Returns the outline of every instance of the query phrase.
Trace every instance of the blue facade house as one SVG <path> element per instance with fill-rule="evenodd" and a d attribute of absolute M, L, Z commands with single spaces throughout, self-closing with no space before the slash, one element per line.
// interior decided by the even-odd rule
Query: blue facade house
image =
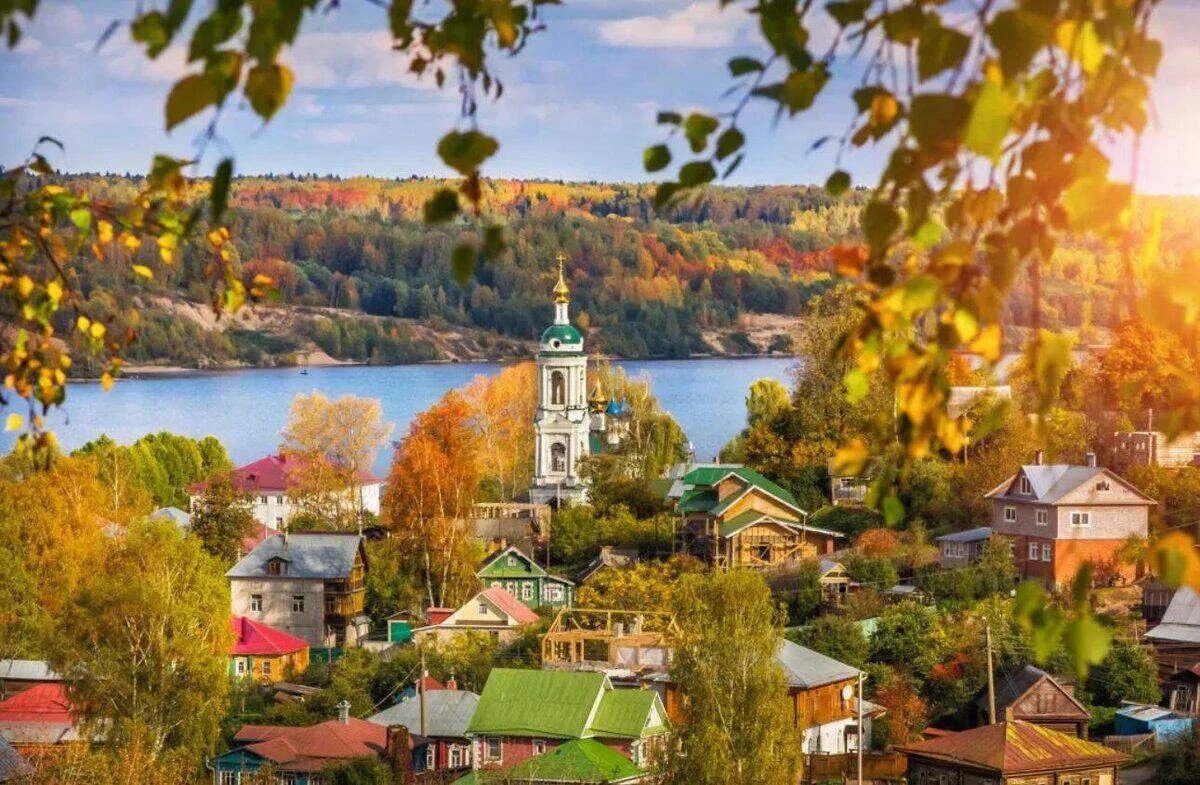
<path fill-rule="evenodd" d="M 1116 713 L 1114 719 L 1115 731 L 1117 735 L 1137 735 L 1154 733 L 1156 744 L 1160 745 L 1172 742 L 1191 733 L 1195 718 L 1186 716 L 1162 707 L 1145 704 L 1126 702 Z"/>

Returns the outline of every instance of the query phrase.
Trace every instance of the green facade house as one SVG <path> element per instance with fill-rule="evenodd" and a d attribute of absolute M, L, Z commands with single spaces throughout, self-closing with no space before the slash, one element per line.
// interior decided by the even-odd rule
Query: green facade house
<path fill-rule="evenodd" d="M 486 588 L 503 588 L 530 608 L 545 606 L 556 608 L 571 607 L 573 603 L 575 586 L 572 581 L 549 574 L 532 559 L 515 547 L 511 546 L 497 552 L 486 559 L 476 574 Z"/>

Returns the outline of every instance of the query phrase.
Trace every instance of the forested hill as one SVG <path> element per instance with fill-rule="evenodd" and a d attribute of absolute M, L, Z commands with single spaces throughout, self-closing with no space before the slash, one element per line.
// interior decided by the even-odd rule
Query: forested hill
<path fill-rule="evenodd" d="M 204 302 L 203 258 L 186 254 L 173 268 L 155 264 L 155 279 L 149 285 L 114 277 L 118 267 L 89 265 L 79 272 L 92 309 L 120 323 L 128 303 L 142 305 L 138 340 L 129 353 L 130 362 L 197 365 L 288 362 L 299 352 L 319 350 L 337 359 L 385 363 L 522 354 L 553 316 L 550 297 L 556 253 L 566 253 L 574 319 L 587 334 L 590 350 L 631 358 L 787 351 L 789 318 L 799 315 L 808 297 L 829 285 L 833 267 L 823 250 L 854 235 L 860 196 L 834 200 L 817 188 L 784 186 L 719 188 L 663 217 L 654 214 L 650 185 L 493 181 L 484 184 L 488 216 L 509 225 L 510 246 L 497 261 L 483 265 L 464 288 L 453 279 L 447 259 L 466 228 L 461 225 L 427 227 L 421 220 L 422 205 L 441 180 L 279 176 L 237 178 L 232 193 L 234 241 L 245 280 L 264 273 L 277 283 L 279 302 L 238 319 L 215 321 L 187 302 Z M 1114 253 L 1082 245 L 1062 252 L 1043 273 L 1043 324 L 1105 328 L 1111 324 L 1120 266 Z M 98 197 L 119 199 L 133 195 L 136 181 L 122 176 L 78 175 Z M 1009 308 L 1010 324 L 1028 323 L 1029 301 L 1020 286 Z M 1171 232 L 1179 212 L 1173 204 L 1164 238 Z M 1198 213 L 1194 200 L 1185 212 Z"/>

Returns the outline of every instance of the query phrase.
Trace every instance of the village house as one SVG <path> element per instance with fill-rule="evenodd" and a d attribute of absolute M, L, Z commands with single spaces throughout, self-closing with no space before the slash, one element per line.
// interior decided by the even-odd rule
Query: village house
<path fill-rule="evenodd" d="M 975 563 L 979 558 L 984 546 L 990 539 L 992 535 L 992 527 L 984 526 L 940 536 L 936 538 L 938 553 L 938 563 L 943 569 L 964 567 Z"/>
<path fill-rule="evenodd" d="M 1192 432 L 1180 435 L 1171 440 L 1164 433 L 1155 431 L 1123 431 L 1115 433 L 1112 459 L 1114 466 L 1124 470 L 1137 466 L 1158 466 L 1170 468 L 1177 468 L 1197 465 L 1200 460 L 1200 434 Z"/>
<path fill-rule="evenodd" d="M 234 639 L 229 668 L 231 676 L 239 678 L 247 677 L 262 683 L 278 682 L 302 673 L 308 667 L 310 647 L 306 640 L 245 617 L 231 616 L 230 624 Z"/>
<path fill-rule="evenodd" d="M 1196 664 L 1171 674 L 1162 682 L 1163 698 L 1163 705 L 1167 708 L 1184 714 L 1193 716 L 1200 715 L 1200 664 Z"/>
<path fill-rule="evenodd" d="M 516 597 L 528 607 L 568 607 L 573 604 L 574 584 L 569 580 L 549 574 L 532 559 L 514 546 L 510 546 L 486 558 L 476 574 L 483 585 L 492 588 L 502 588 Z"/>
<path fill-rule="evenodd" d="M 427 611 L 427 624 L 412 631 L 413 640 L 418 644 L 428 639 L 444 641 L 467 632 L 485 633 L 502 644 L 514 640 L 523 626 L 539 621 L 540 617 L 514 597 L 509 591 L 501 588 L 489 588 L 478 593 L 457 609 L 431 607 Z"/>
<path fill-rule="evenodd" d="M 972 783 L 1002 785 L 1116 785 L 1118 768 L 1132 760 L 1128 754 L 1035 724 L 1019 720 L 1007 720 L 1001 722 L 898 747 L 897 751 L 907 756 L 907 782 L 911 785 L 943 785 Z"/>
<path fill-rule="evenodd" d="M 404 726 L 414 739 L 413 754 L 413 771 L 417 773 L 451 772 L 470 769 L 472 764 L 472 745 L 467 736 L 468 726 L 480 699 L 476 693 L 457 689 L 457 685 L 452 678 L 444 687 L 436 689 L 425 688 L 423 696 L 419 693 L 406 697 L 399 702 L 369 717 L 368 721 L 385 727 Z"/>
<path fill-rule="evenodd" d="M 1158 625 L 1151 628 L 1144 634 L 1144 638 L 1152 646 L 1160 679 L 1166 679 L 1174 674 L 1200 666 L 1200 596 L 1191 587 L 1183 586 L 1176 590 Z"/>
<path fill-rule="evenodd" d="M 653 774 L 638 766 L 619 752 L 594 739 L 574 739 L 557 746 L 539 755 L 533 756 L 510 768 L 472 771 L 455 781 L 452 785 L 510 785 L 514 783 L 535 783 L 539 785 L 630 785 L 654 780 Z"/>
<path fill-rule="evenodd" d="M 40 660 L 0 659 L 0 700 L 6 699 L 39 684 L 56 683 L 62 682 L 62 678 L 50 668 L 49 664 Z"/>
<path fill-rule="evenodd" d="M 1141 611 L 1143 620 L 1149 623 L 1156 623 L 1160 622 L 1175 592 L 1161 581 L 1151 575 L 1142 581 Z"/>
<path fill-rule="evenodd" d="M 1029 664 L 995 676 L 995 692 L 996 720 L 1008 717 L 1049 728 L 1055 731 L 1086 739 L 1091 713 L 1075 696 L 1073 685 L 1060 682 L 1041 669 Z M 973 726 L 990 724 L 988 694 L 985 689 L 978 692 L 969 707 Z"/>
<path fill-rule="evenodd" d="M 608 545 L 602 545 L 599 554 L 588 563 L 575 577 L 575 584 L 583 584 L 602 571 L 613 569 L 624 569 L 637 563 L 639 559 L 636 549 L 623 549 Z"/>
<path fill-rule="evenodd" d="M 322 772 L 328 768 L 363 758 L 375 758 L 391 763 L 400 755 L 409 756 L 411 751 L 396 749 L 407 734 L 390 732 L 386 727 L 349 716 L 349 702 L 343 701 L 339 706 L 339 718 L 310 726 L 281 726 L 245 725 L 235 734 L 229 751 L 209 760 L 208 767 L 213 773 L 213 785 L 239 785 L 245 777 L 266 766 L 270 767 L 279 783 L 290 785 L 320 785 Z"/>
<path fill-rule="evenodd" d="M 801 751 L 807 754 L 838 754 L 858 750 L 858 694 L 857 683 L 861 672 L 855 668 L 788 640 L 781 638 L 777 655 L 788 681 L 788 692 L 793 714 L 793 727 L 801 734 Z M 870 745 L 872 720 L 880 713 L 880 708 L 863 700 L 863 727 L 864 751 Z"/>
<path fill-rule="evenodd" d="M 488 555 L 513 545 L 523 552 L 533 554 L 543 551 L 549 541 L 551 529 L 551 505 L 510 502 L 481 502 L 473 504 L 468 526 L 473 536 L 483 544 Z"/>
<path fill-rule="evenodd" d="M 259 523 L 273 530 L 282 530 L 296 509 L 288 493 L 296 487 L 297 477 L 304 471 L 304 460 L 300 457 L 281 453 L 268 456 L 234 469 L 229 476 L 234 489 L 250 497 L 252 514 Z M 353 484 L 344 491 L 350 503 L 375 515 L 380 514 L 383 480 L 360 470 L 355 475 Z M 189 486 L 190 509 L 194 514 L 209 483 L 203 482 Z"/>
<path fill-rule="evenodd" d="M 522 670 L 498 668 L 492 670 L 468 729 L 468 735 L 474 742 L 474 768 L 479 769 L 508 769 L 574 740 L 594 740 L 621 755 L 639 769 L 647 765 L 669 732 L 665 708 L 657 692 L 637 689 L 615 689 L 608 677 L 601 673 L 551 670 Z"/>
<path fill-rule="evenodd" d="M 324 532 L 285 532 L 268 537 L 226 573 L 231 585 L 232 613 L 268 625 L 305 640 L 314 649 L 327 649 L 355 644 L 368 633 L 368 620 L 364 613 L 366 572 L 368 568 L 362 537 L 355 534 Z"/>
<path fill-rule="evenodd" d="M 808 513 L 801 509 L 791 493 L 754 470 L 735 464 L 705 464 L 689 469 L 672 482 L 666 497 L 681 518 L 679 536 L 681 549 L 719 568 L 738 568 L 765 569 L 799 561 L 805 558 L 833 552 L 836 542 L 843 534 L 805 525 Z"/>
<path fill-rule="evenodd" d="M 34 748 L 51 746 L 80 740 L 76 716 L 67 696 L 65 686 L 60 682 L 46 682 L 31 687 L 0 702 L 0 736 L 17 748 Z"/>
<path fill-rule="evenodd" d="M 1114 735 L 1119 737 L 1153 735 L 1155 746 L 1159 747 L 1191 738 L 1196 721 L 1196 717 L 1159 706 L 1128 701 L 1124 701 L 1122 706 L 1114 713 Z"/>
<path fill-rule="evenodd" d="M 818 582 L 822 591 L 823 600 L 828 603 L 836 604 L 841 602 L 850 591 L 852 582 L 848 571 L 842 563 L 828 558 L 819 558 L 818 563 Z"/>
<path fill-rule="evenodd" d="M 1094 454 L 1089 454 L 1086 465 L 1043 464 L 1042 451 L 1037 451 L 1034 464 L 1026 465 L 987 494 L 993 509 L 992 530 L 1012 543 L 1015 561 L 1021 578 L 1036 580 L 1048 587 L 1064 585 L 1070 581 L 1084 562 L 1091 562 L 1098 570 L 1127 581 L 1137 577 L 1135 566 L 1121 561 L 1118 556 L 1130 537 L 1147 537 L 1149 512 L 1156 503 L 1114 472 L 1096 465 Z"/>

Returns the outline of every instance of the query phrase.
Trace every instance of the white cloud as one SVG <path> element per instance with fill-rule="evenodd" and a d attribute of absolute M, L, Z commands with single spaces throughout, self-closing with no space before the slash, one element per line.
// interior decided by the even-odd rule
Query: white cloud
<path fill-rule="evenodd" d="M 306 138 L 323 145 L 343 145 L 354 141 L 362 130 L 361 126 L 353 124 L 330 124 L 318 126 L 295 134 L 302 138 Z"/>
<path fill-rule="evenodd" d="M 151 60 L 138 45 L 118 33 L 94 56 L 99 58 L 105 71 L 112 76 L 127 80 L 163 84 L 172 84 L 189 72 L 184 46 L 177 44 L 170 47 Z M 89 43 L 79 43 L 76 48 L 90 55 L 94 45 Z"/>
<path fill-rule="evenodd" d="M 303 34 L 298 37 L 296 45 L 282 57 L 295 70 L 297 85 L 309 88 L 323 88 L 338 87 L 359 88 L 388 85 L 398 85 L 419 89 L 437 89 L 431 74 L 426 79 L 419 79 L 408 70 L 409 63 L 406 57 L 392 49 L 392 37 L 383 30 L 368 32 L 328 32 Z"/>
<path fill-rule="evenodd" d="M 643 15 L 602 22 L 599 26 L 599 37 L 609 45 L 639 48 L 707 49 L 729 46 L 737 41 L 748 20 L 734 7 L 723 12 L 715 2 L 707 0 L 664 15 Z"/>

